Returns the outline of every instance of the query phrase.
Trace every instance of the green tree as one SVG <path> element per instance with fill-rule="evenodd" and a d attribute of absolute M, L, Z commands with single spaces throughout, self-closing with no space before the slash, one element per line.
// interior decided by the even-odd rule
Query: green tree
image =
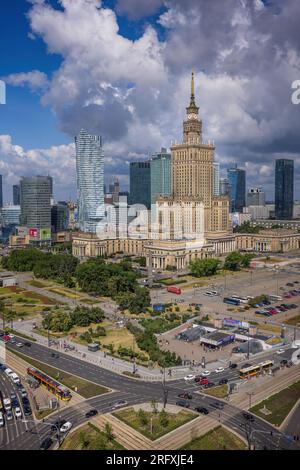
<path fill-rule="evenodd" d="M 245 268 L 248 268 L 250 265 L 251 261 L 255 255 L 250 253 L 247 253 L 243 255 L 241 261 L 241 266 Z"/>
<path fill-rule="evenodd" d="M 169 423 L 169 417 L 165 409 L 161 409 L 163 410 L 159 413 L 159 420 L 162 427 L 167 427 Z"/>
<path fill-rule="evenodd" d="M 208 276 L 215 275 L 217 272 L 219 268 L 220 264 L 220 260 L 216 259 L 205 259 L 201 260 L 196 260 L 191 262 L 190 265 L 190 269 L 192 274 L 197 277 Z"/>
<path fill-rule="evenodd" d="M 149 418 L 147 414 L 144 410 L 140 409 L 139 410 L 137 414 L 139 420 L 142 426 L 147 426 L 149 422 Z"/>
<path fill-rule="evenodd" d="M 152 411 L 154 414 L 158 413 L 157 403 L 158 402 L 154 399 L 151 400 L 151 405 Z"/>
<path fill-rule="evenodd" d="M 113 433 L 113 429 L 110 423 L 106 422 L 105 425 L 104 430 L 106 438 L 109 442 L 113 440 L 114 437 Z"/>
<path fill-rule="evenodd" d="M 235 271 L 239 270 L 241 265 L 242 257 L 241 253 L 237 251 L 233 251 L 226 257 L 224 265 L 224 268 L 228 270 Z"/>

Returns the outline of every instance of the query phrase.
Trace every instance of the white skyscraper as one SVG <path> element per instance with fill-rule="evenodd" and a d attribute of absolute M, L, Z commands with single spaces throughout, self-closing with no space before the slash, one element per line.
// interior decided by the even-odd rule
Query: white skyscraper
<path fill-rule="evenodd" d="M 213 196 L 220 196 L 220 167 L 219 163 L 213 163 Z"/>
<path fill-rule="evenodd" d="M 77 137 L 75 137 L 76 153 L 77 186 L 78 202 L 78 210 L 79 214 L 78 218 L 80 229 L 85 232 L 91 232 L 96 233 L 97 224 L 104 217 L 104 199 L 103 176 L 104 158 L 101 137 L 88 134 L 86 130 L 82 129 Z"/>

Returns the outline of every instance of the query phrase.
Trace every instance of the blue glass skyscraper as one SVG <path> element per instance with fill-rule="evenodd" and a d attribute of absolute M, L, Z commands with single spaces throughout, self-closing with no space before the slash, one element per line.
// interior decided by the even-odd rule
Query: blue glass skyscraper
<path fill-rule="evenodd" d="M 137 204 L 141 204 L 145 206 L 149 209 L 151 205 L 151 175 L 150 164 L 149 160 L 144 162 L 130 162 L 130 192 L 129 201 L 130 205 Z"/>
<path fill-rule="evenodd" d="M 104 158 L 102 146 L 102 141 L 100 136 L 90 135 L 86 130 L 82 129 L 77 137 L 75 137 L 76 153 L 77 186 L 78 202 L 78 218 L 80 230 L 87 232 L 96 233 L 98 222 L 104 217 L 104 192 L 103 190 Z"/>
<path fill-rule="evenodd" d="M 277 159 L 275 169 L 275 217 L 278 219 L 285 219 L 289 220 L 293 218 L 293 211 L 294 189 L 294 161 L 290 159 Z"/>
<path fill-rule="evenodd" d="M 230 200 L 231 212 L 242 212 L 244 207 L 246 206 L 246 174 L 245 170 L 240 169 L 236 167 L 227 170 L 228 179 L 230 187 Z"/>
<path fill-rule="evenodd" d="M 151 204 L 155 204 L 156 200 L 161 196 L 171 196 L 171 154 L 167 153 L 166 148 L 162 148 L 161 152 L 153 155 L 150 163 L 151 171 Z"/>

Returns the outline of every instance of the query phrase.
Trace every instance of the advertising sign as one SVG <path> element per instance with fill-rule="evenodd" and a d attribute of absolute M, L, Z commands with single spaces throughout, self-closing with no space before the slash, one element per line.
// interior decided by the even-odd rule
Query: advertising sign
<path fill-rule="evenodd" d="M 29 230 L 29 234 L 30 238 L 38 238 L 38 229 L 34 228 L 30 228 Z"/>
<path fill-rule="evenodd" d="M 164 304 L 154 304 L 153 306 L 153 310 L 159 312 L 163 312 L 165 311 L 165 307 Z"/>
<path fill-rule="evenodd" d="M 225 325 L 223 326 L 240 327 L 241 327 L 242 322 L 239 320 L 237 320 L 229 318 L 224 318 L 223 324 Z"/>
<path fill-rule="evenodd" d="M 44 228 L 40 230 L 40 239 L 43 240 L 47 240 L 51 239 L 51 229 L 49 228 Z"/>
<path fill-rule="evenodd" d="M 250 323 L 242 321 L 240 327 L 240 328 L 248 330 L 250 325 L 248 324 Z"/>

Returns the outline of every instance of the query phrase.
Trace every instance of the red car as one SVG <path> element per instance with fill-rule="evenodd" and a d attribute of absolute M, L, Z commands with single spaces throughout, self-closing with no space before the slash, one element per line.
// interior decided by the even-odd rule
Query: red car
<path fill-rule="evenodd" d="M 195 379 L 196 383 L 199 385 L 207 385 L 209 382 L 207 378 L 203 377 L 199 377 Z"/>
<path fill-rule="evenodd" d="M 4 335 L 2 338 L 3 341 L 6 342 L 10 341 L 10 339 L 11 339 L 9 335 Z"/>

